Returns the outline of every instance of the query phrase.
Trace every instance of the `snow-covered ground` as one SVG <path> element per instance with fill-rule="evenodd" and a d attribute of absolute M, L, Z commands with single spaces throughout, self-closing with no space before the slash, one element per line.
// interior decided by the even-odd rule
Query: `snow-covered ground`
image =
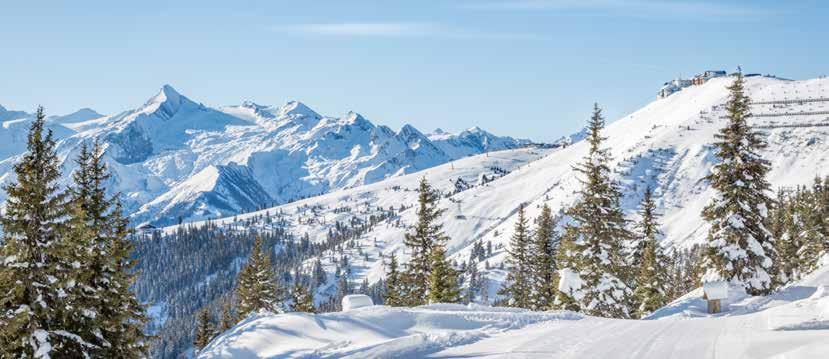
<path fill-rule="evenodd" d="M 676 301 L 646 320 L 625 320 L 590 317 L 570 312 L 538 312 L 473 305 L 431 305 L 413 308 L 367 307 L 350 311 L 315 315 L 294 313 L 274 315 L 261 314 L 247 319 L 215 339 L 201 353 L 200 358 L 522 358 L 683 358 L 692 359 L 725 358 L 829 358 L 829 265 L 816 272 L 768 297 L 735 297 L 726 307 L 726 312 L 714 315 L 707 314 L 698 290 Z"/>

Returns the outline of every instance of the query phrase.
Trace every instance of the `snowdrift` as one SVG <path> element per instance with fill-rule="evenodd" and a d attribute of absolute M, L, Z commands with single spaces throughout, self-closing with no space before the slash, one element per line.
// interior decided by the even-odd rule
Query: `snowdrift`
<path fill-rule="evenodd" d="M 295 357 L 326 358 L 359 357 L 398 358 L 412 358 L 421 357 L 451 347 L 470 343 L 502 333 L 522 328 L 532 324 L 579 320 L 582 316 L 571 312 L 536 313 L 511 309 L 443 304 L 410 308 L 395 308 L 384 306 L 373 306 L 354 309 L 348 312 L 331 313 L 315 315 L 302 313 L 251 316 L 213 341 L 200 352 L 199 358 L 272 358 Z"/>
<path fill-rule="evenodd" d="M 714 315 L 707 315 L 700 289 L 691 293 L 644 320 L 623 320 L 589 317 L 570 312 L 537 312 L 472 305 L 468 306 L 442 304 L 411 308 L 395 308 L 375 306 L 356 309 L 347 313 L 266 315 L 250 317 L 216 339 L 202 351 L 199 358 L 459 358 L 666 358 L 829 358 L 829 267 L 824 267 L 803 280 L 766 297 L 732 297 L 728 311 Z"/>

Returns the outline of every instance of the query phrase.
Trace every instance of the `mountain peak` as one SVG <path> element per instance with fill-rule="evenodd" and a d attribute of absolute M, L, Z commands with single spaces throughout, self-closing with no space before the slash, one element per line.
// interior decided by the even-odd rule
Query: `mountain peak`
<path fill-rule="evenodd" d="M 288 102 L 284 105 L 280 107 L 278 113 L 278 117 L 302 117 L 321 118 L 321 116 L 301 102 L 293 100 Z"/>
<path fill-rule="evenodd" d="M 169 84 L 164 84 L 157 95 L 148 100 L 141 112 L 149 113 L 160 111 L 166 117 L 172 117 L 181 107 L 184 104 L 193 102 L 178 92 Z"/>
<path fill-rule="evenodd" d="M 7 111 L 6 108 L 4 108 L 1 104 L 0 107 L 0 112 L 5 112 Z"/>

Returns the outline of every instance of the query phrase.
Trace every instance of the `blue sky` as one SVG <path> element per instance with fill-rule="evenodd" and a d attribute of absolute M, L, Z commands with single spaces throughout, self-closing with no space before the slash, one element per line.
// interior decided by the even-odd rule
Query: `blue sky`
<path fill-rule="evenodd" d="M 548 141 L 583 127 L 594 101 L 598 101 L 611 121 L 652 101 L 661 82 L 713 68 L 731 70 L 740 64 L 746 72 L 770 73 L 798 80 L 829 74 L 828 7 L 823 1 L 738 1 L 562 0 L 358 1 L 55 1 L 8 1 L 0 5 L 0 104 L 11 109 L 30 110 L 42 103 L 51 114 L 66 113 L 89 106 L 105 114 L 137 107 L 167 82 L 192 99 L 213 106 L 236 104 L 247 99 L 264 104 L 278 104 L 296 98 L 323 114 L 338 116 L 353 109 L 374 122 L 397 128 L 408 122 L 425 131 L 435 129 L 458 130 L 477 125 L 497 133 Z"/>

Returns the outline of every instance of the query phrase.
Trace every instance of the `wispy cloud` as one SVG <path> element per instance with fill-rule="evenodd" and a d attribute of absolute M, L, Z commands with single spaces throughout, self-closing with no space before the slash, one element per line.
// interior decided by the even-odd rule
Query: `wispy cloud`
<path fill-rule="evenodd" d="M 319 35 L 352 36 L 373 37 L 391 37 L 420 36 L 433 35 L 441 31 L 438 27 L 433 24 L 425 23 L 317 23 L 315 24 L 306 24 L 284 25 L 276 26 L 272 29 L 279 32 L 286 32 Z"/>
<path fill-rule="evenodd" d="M 398 22 L 368 23 L 353 22 L 349 23 L 323 23 L 280 25 L 272 27 L 273 31 L 298 34 L 326 36 L 361 37 L 387 37 L 391 38 L 408 37 L 429 37 L 471 39 L 506 39 L 529 38 L 534 36 L 527 34 L 516 34 L 487 32 L 432 23 Z"/>
<path fill-rule="evenodd" d="M 543 10 L 558 11 L 563 13 L 597 15 L 616 15 L 640 17 L 673 17 L 680 16 L 725 17 L 763 16 L 765 13 L 759 9 L 746 4 L 729 4 L 721 2 L 701 1 L 608 0 L 482 0 L 462 3 L 458 6 L 464 8 L 482 10 L 516 10 L 539 11 Z"/>

